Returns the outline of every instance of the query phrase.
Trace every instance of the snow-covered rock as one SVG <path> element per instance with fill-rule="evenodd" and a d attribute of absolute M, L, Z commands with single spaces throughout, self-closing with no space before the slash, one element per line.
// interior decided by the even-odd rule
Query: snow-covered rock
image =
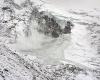
<path fill-rule="evenodd" d="M 96 9 L 92 11 L 83 11 L 79 10 L 79 11 L 75 10 L 75 11 L 71 10 L 64 12 L 67 14 L 59 14 L 55 12 L 57 11 L 50 11 L 53 9 L 46 11 L 45 9 L 41 9 L 41 7 L 45 2 L 46 1 L 38 0 L 39 1 L 31 0 L 20 0 L 22 1 L 16 0 L 18 1 L 12 0 L 4 0 L 0 1 L 0 80 L 99 80 L 100 78 L 100 59 L 99 55 L 100 51 L 99 42 L 100 42 L 99 31 L 100 27 L 99 18 L 100 20 L 99 14 L 100 11 Z M 67 23 L 68 20 L 73 22 L 71 24 Z M 71 25 L 74 23 L 74 27 L 68 26 L 68 24 Z M 98 13 L 97 15 L 96 15 L 92 12 Z M 66 32 L 63 31 L 69 31 L 65 34 Z"/>

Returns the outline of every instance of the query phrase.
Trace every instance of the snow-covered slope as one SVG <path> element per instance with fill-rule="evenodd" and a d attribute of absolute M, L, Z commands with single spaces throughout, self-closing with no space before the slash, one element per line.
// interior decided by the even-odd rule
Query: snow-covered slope
<path fill-rule="evenodd" d="M 26 55 L 15 52 L 13 52 L 4 45 L 2 45 L 4 44 L 0 45 L 0 80 L 67 80 L 65 79 L 70 80 L 74 80 L 72 79 L 79 80 L 85 80 L 83 79 L 90 80 L 97 80 L 96 77 L 99 79 L 99 72 L 95 71 L 86 70 L 77 66 L 73 65 L 69 63 L 65 64 L 53 65 L 45 65 L 40 61 L 34 57 L 29 55 Z M 83 78 L 84 76 L 84 79 Z"/>
<path fill-rule="evenodd" d="M 17 1 L 9 0 L 0 1 L 0 80 L 99 80 L 100 78 L 100 36 L 99 38 L 100 32 L 100 21 L 99 23 L 100 15 L 100 10 L 96 8 L 90 11 L 80 10 L 71 10 L 73 9 L 62 11 L 64 10 L 59 10 L 52 5 L 40 0 L 36 1 L 31 0 L 20 0 L 22 1 L 16 0 Z M 67 21 L 72 21 L 75 27 L 71 27 L 71 33 L 64 34 L 63 31 Z M 52 32 L 54 31 L 57 33 L 57 37 L 53 36 Z M 49 29 L 49 26 L 53 26 L 51 27 Z M 35 1 L 35 3 L 31 3 L 34 2 Z"/>
<path fill-rule="evenodd" d="M 28 1 L 20 5 L 19 5 L 15 3 L 13 1 L 11 5 L 10 2 L 6 2 L 5 4 L 9 6 L 2 6 L 1 11 L 1 16 L 4 15 L 1 23 L 2 26 L 6 26 L 6 27 L 1 29 L 1 35 L 4 39 L 5 38 L 7 37 L 8 39 L 6 39 L 7 46 L 8 46 L 13 49 L 11 50 L 16 50 L 22 53 L 26 53 L 26 51 L 33 55 L 34 55 L 40 58 L 47 59 L 46 61 L 54 59 L 58 61 L 57 59 L 64 59 L 63 50 L 64 47 L 66 46 L 65 43 L 68 45 L 69 44 L 70 36 L 69 37 L 71 30 L 71 26 L 69 26 L 67 32 L 65 31 L 64 33 L 65 27 L 67 24 L 67 20 L 63 19 L 61 19 L 57 16 L 56 16 L 52 13 L 49 11 L 43 10 L 36 5 L 32 4 L 32 2 Z M 66 34 L 66 36 L 62 35 L 65 34 Z M 47 56 L 48 54 L 48 57 L 44 57 Z M 9 38 L 7 36 L 9 35 Z M 16 7 L 17 5 L 17 9 Z M 52 50 L 52 54 L 51 52 Z"/>

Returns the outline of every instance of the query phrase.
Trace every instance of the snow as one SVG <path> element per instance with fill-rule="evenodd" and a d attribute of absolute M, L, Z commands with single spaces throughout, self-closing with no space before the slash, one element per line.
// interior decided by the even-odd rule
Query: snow
<path fill-rule="evenodd" d="M 86 76 L 82 74 L 79 74 L 76 78 L 76 80 L 97 80 L 92 76 Z"/>
<path fill-rule="evenodd" d="M 71 37 L 71 41 L 69 47 L 64 50 L 64 51 L 66 58 L 67 59 L 77 62 L 81 64 L 83 64 L 91 68 L 93 66 L 89 65 L 89 63 L 87 61 L 89 58 L 94 57 L 96 53 L 95 49 L 92 49 L 91 45 L 90 44 L 90 40 L 88 38 L 88 31 L 87 31 L 85 26 L 77 25 L 76 24 L 72 31 Z"/>
<path fill-rule="evenodd" d="M 66 34 L 60 35 L 60 37 L 59 38 L 55 38 L 49 37 L 39 33 L 39 32 L 35 29 L 39 27 L 38 22 L 37 24 L 37 19 L 32 19 L 33 21 L 31 25 L 28 20 L 31 13 L 31 7 L 28 3 L 27 7 L 22 8 L 18 9 L 13 8 L 11 9 L 15 10 L 13 14 L 2 13 L 2 10 L 0 8 L 0 16 L 2 16 L 2 14 L 6 15 L 4 19 L 8 21 L 8 23 L 3 23 L 3 21 L 0 22 L 0 27 L 2 26 L 2 29 L 0 28 L 0 80 L 36 80 L 49 80 L 47 79 L 54 80 L 64 80 L 66 79 L 71 80 L 75 79 L 76 80 L 95 80 L 100 79 L 100 36 L 99 38 L 100 32 L 100 21 L 99 23 L 100 17 L 100 13 L 99 9 L 90 7 L 88 7 L 92 9 L 87 9 L 83 10 L 76 8 L 78 9 L 68 9 L 73 7 L 66 8 L 69 6 L 66 7 L 66 3 L 61 3 L 62 2 L 68 2 L 64 0 L 63 1 L 59 0 L 56 4 L 51 2 L 55 0 L 47 1 L 43 1 L 39 0 L 34 2 L 37 4 L 41 4 L 45 2 L 45 3 L 42 7 L 41 11 L 46 11 L 49 13 L 45 14 L 51 16 L 51 14 L 55 16 L 56 20 L 57 21 L 61 20 L 62 22 L 61 24 L 65 25 L 63 20 L 68 20 L 72 21 L 73 24 L 74 22 L 74 26 L 71 31 L 71 34 Z M 17 24 L 10 33 L 5 30 L 11 27 L 15 25 L 13 24 Z M 19 5 L 23 4 L 22 3 L 21 1 L 26 1 L 24 0 L 18 1 L 20 0 L 18 0 L 14 2 Z M 14 16 L 13 20 L 9 21 L 11 18 L 10 14 L 11 15 L 15 15 Z M 29 28 L 30 29 L 29 34 L 27 33 Z M 11 8 L 13 4 L 9 4 Z M 0 20 L 3 20 L 3 18 L 0 18 Z M 2 8 L 3 5 L 0 6 Z M 27 1 L 31 1 L 29 0 L 27 0 Z M 57 4 L 58 3 L 58 5 L 54 5 Z M 75 4 L 76 5 L 77 1 Z"/>

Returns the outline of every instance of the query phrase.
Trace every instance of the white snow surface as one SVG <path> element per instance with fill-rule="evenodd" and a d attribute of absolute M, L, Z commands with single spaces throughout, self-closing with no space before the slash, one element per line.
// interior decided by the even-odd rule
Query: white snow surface
<path fill-rule="evenodd" d="M 21 8 L 19 10 L 14 8 L 14 14 L 3 12 L 1 8 L 0 11 L 0 39 L 0 80 L 74 80 L 72 79 L 79 80 L 99 80 L 100 78 L 100 27 L 100 21 L 99 23 L 100 17 L 100 9 L 94 7 L 94 10 L 93 8 L 89 10 L 75 9 L 70 9 L 66 8 L 67 5 L 63 7 L 61 5 L 61 8 L 56 6 L 51 2 L 49 5 L 49 1 L 39 1 L 41 0 L 35 1 L 36 5 L 44 4 L 43 5 L 41 10 L 48 11 L 47 15 L 49 13 L 53 15 L 58 19 L 63 20 L 69 20 L 73 22 L 74 26 L 71 31 L 71 34 L 65 34 L 62 35 L 58 38 L 52 38 L 44 35 L 37 32 L 36 28 L 39 27 L 37 23 L 33 18 L 33 20 L 32 24 L 28 24 L 28 21 L 31 11 L 30 5 L 22 9 Z M 25 36 L 24 32 L 27 26 L 25 25 L 30 26 L 31 32 L 31 36 L 27 37 Z M 11 0 L 5 0 L 6 4 L 1 1 L 0 9 L 2 6 L 9 5 L 13 10 L 14 4 L 9 4 Z M 17 23 L 16 27 L 12 30 L 11 34 L 5 32 L 7 28 L 11 27 L 15 23 Z M 25 0 L 21 0 L 20 2 L 19 0 L 14 2 L 19 5 L 23 4 L 22 3 L 21 1 L 25 1 Z M 15 16 L 14 20 L 10 20 L 11 15 L 13 16 L 14 15 Z M 3 23 L 3 21 L 5 21 L 8 20 L 8 23 Z M 26 0 L 27 4 L 27 1 L 32 1 L 30 0 Z M 62 0 L 59 0 L 58 3 L 61 1 Z M 16 4 L 17 8 L 19 8 L 18 6 L 17 6 Z M 24 18 L 25 22 L 23 22 Z M 18 20 L 22 20 L 22 21 L 18 21 Z"/>

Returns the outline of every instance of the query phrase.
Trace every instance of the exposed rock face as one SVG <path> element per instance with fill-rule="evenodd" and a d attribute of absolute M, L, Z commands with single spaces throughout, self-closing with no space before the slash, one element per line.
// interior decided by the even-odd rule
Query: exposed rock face
<path fill-rule="evenodd" d="M 59 37 L 60 33 L 61 35 L 61 27 L 56 21 L 56 19 L 55 21 L 52 15 L 51 17 L 53 18 L 51 18 L 47 15 L 43 15 L 43 17 L 40 17 L 44 20 L 45 20 L 44 26 L 45 24 L 46 26 L 46 30 L 45 28 L 44 32 L 46 35 L 51 33 L 51 36 L 56 38 Z"/>
<path fill-rule="evenodd" d="M 65 34 L 71 33 L 71 27 L 75 26 L 69 21 L 67 21 L 67 24 L 64 29 L 63 32 Z"/>
<path fill-rule="evenodd" d="M 70 21 L 67 22 L 66 20 L 64 24 L 65 24 L 65 28 L 63 29 L 62 30 L 62 25 L 61 27 L 59 23 L 61 22 L 58 23 L 56 19 L 58 17 L 52 16 L 54 15 L 47 13 L 49 12 L 43 11 L 42 12 L 36 11 L 39 13 L 35 13 L 39 15 L 37 17 L 35 14 L 35 18 L 38 18 L 38 25 L 41 27 L 37 30 L 39 30 L 39 32 L 41 32 L 45 34 L 45 35 L 49 35 L 55 38 L 59 37 L 60 35 L 64 33 L 63 31 L 65 31 L 66 35 L 67 34 L 71 32 L 71 27 L 73 26 L 71 22 Z M 69 25 L 68 23 L 69 22 Z"/>

